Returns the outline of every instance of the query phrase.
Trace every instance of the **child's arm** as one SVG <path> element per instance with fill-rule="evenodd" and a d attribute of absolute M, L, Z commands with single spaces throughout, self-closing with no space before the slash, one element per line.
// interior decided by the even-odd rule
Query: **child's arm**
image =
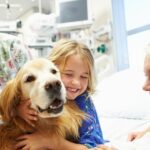
<path fill-rule="evenodd" d="M 32 126 L 34 126 L 34 122 L 38 119 L 37 115 L 38 115 L 36 111 L 30 107 L 31 103 L 31 101 L 29 100 L 21 100 L 21 101 L 17 108 L 18 113 L 18 117 L 19 116 L 23 119 L 29 124 Z"/>
<path fill-rule="evenodd" d="M 21 136 L 16 140 L 19 141 L 16 145 L 15 148 L 16 149 L 20 148 L 25 149 L 39 150 L 43 149 L 60 150 L 87 150 L 89 149 L 85 146 L 81 144 L 76 144 L 68 141 L 63 138 L 59 137 L 61 138 L 55 136 L 49 137 L 48 137 L 44 135 L 39 132 L 35 132 L 32 134 L 28 134 Z"/>
<path fill-rule="evenodd" d="M 60 141 L 60 145 L 58 146 L 56 150 L 63 150 L 61 149 L 66 150 L 88 150 L 88 149 L 85 145 L 73 143 L 64 139 L 61 139 Z"/>

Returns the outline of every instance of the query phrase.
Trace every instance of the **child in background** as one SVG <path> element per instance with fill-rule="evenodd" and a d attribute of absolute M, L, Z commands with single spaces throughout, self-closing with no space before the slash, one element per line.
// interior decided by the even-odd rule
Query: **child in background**
<path fill-rule="evenodd" d="M 148 50 L 145 57 L 144 64 L 144 71 L 147 78 L 145 83 L 143 87 L 143 90 L 148 91 L 150 92 L 150 44 L 148 47 Z M 145 130 L 137 132 L 133 132 L 129 134 L 128 139 L 129 141 L 133 141 L 142 137 L 148 132 L 150 132 L 150 127 L 146 128 Z"/>
<path fill-rule="evenodd" d="M 95 147 L 100 144 L 104 144 L 103 136 L 96 111 L 92 101 L 90 95 L 94 93 L 95 87 L 95 81 L 94 60 L 92 55 L 88 47 L 82 43 L 78 42 L 74 40 L 60 40 L 53 49 L 50 54 L 49 58 L 59 69 L 61 73 L 61 77 L 64 84 L 66 88 L 67 94 L 67 100 L 74 100 L 81 110 L 88 114 L 91 118 L 84 120 L 82 125 L 79 129 L 79 135 L 78 144 L 69 141 L 65 139 L 60 138 L 59 140 L 54 138 L 48 138 L 44 137 L 37 132 L 30 134 L 23 135 L 18 138 L 19 142 L 17 143 L 16 148 L 21 148 L 24 150 L 42 150 L 46 149 L 65 150 L 86 150 Z M 34 125 L 33 122 L 37 120 L 37 112 L 29 107 L 30 105 L 30 100 L 27 102 L 23 102 L 19 105 L 18 109 L 20 116 L 26 120 L 30 124 Z"/>

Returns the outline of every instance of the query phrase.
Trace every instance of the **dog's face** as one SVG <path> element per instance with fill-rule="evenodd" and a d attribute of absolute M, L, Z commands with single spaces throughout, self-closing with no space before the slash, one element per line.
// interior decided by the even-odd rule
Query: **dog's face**
<path fill-rule="evenodd" d="M 54 117 L 59 115 L 63 110 L 63 105 L 66 101 L 66 93 L 65 88 L 61 80 L 60 74 L 58 69 L 57 68 L 53 63 L 46 59 L 42 58 L 38 58 L 38 59 L 33 60 L 26 63 L 20 70 L 17 74 L 15 79 L 14 79 L 8 83 L 4 89 L 1 94 L 0 103 L 0 108 L 2 115 L 7 117 L 9 115 L 8 114 L 12 114 L 10 109 L 15 109 L 12 107 L 15 107 L 15 103 L 19 103 L 18 100 L 25 100 L 30 99 L 31 101 L 31 107 L 38 111 L 40 117 L 46 118 L 49 117 Z"/>

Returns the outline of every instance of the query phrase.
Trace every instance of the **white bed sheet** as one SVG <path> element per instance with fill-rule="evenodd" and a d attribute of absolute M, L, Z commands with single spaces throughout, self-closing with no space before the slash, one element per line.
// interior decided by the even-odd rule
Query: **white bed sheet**
<path fill-rule="evenodd" d="M 100 117 L 99 120 L 100 118 L 101 127 L 104 135 L 104 139 L 112 141 L 113 140 L 125 140 L 127 139 L 127 135 L 132 132 L 135 131 L 139 131 L 148 127 L 149 125 L 150 127 L 150 120 L 140 119 L 129 119 L 123 118 L 107 117 Z"/>
<path fill-rule="evenodd" d="M 134 142 L 124 141 L 119 140 L 115 141 L 110 142 L 112 143 L 107 144 L 107 145 L 115 147 L 117 150 L 150 150 L 150 141 L 149 143 L 150 139 L 150 133 L 148 133 L 141 138 L 133 141 Z"/>
<path fill-rule="evenodd" d="M 100 120 L 103 133 L 105 141 L 106 140 L 107 140 L 111 141 L 106 144 L 112 146 L 113 146 L 117 148 L 119 150 L 150 150 L 150 133 L 146 135 L 142 138 L 134 142 L 128 142 L 127 139 L 128 134 L 134 131 L 140 131 L 150 126 L 150 120 L 140 119 L 131 119 L 121 118 L 105 117 L 101 117 Z"/>

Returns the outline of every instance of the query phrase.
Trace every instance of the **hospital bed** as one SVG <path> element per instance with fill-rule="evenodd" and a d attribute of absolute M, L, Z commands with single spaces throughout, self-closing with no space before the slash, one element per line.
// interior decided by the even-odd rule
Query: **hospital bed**
<path fill-rule="evenodd" d="M 108 141 L 108 145 L 112 145 L 116 146 L 120 150 L 150 150 L 150 133 L 141 139 L 134 142 L 127 142 L 127 138 L 128 134 L 134 131 L 139 131 L 146 128 L 150 125 L 150 96 L 148 92 L 143 91 L 142 87 L 145 81 L 145 76 L 143 71 L 139 70 L 126 69 L 122 71 L 114 73 L 114 74 L 98 82 L 95 94 L 92 97 L 97 110 L 104 136 L 104 139 Z"/>

